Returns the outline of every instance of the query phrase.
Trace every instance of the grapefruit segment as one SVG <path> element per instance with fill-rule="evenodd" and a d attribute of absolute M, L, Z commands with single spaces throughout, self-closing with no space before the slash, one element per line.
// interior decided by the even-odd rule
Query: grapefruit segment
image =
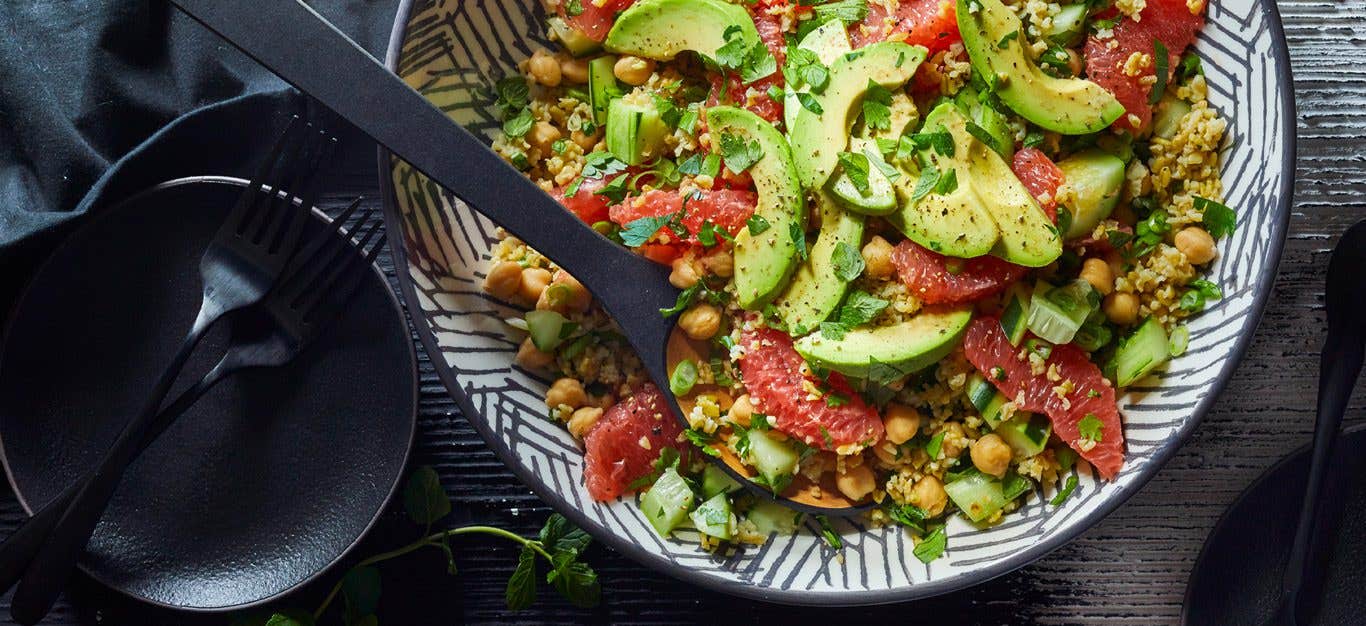
<path fill-rule="evenodd" d="M 685 465 L 688 461 L 689 446 L 679 441 L 682 429 L 665 396 L 652 384 L 646 383 L 636 390 L 633 395 L 609 408 L 585 436 L 584 477 L 589 493 L 597 501 L 610 500 L 632 491 L 631 485 L 654 471 L 654 464 L 664 448 L 672 448 L 678 451 Z"/>

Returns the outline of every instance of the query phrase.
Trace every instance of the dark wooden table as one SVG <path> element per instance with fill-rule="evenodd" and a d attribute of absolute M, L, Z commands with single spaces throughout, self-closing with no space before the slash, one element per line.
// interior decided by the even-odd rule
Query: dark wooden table
<path fill-rule="evenodd" d="M 1097 527 L 1035 564 L 975 588 L 920 603 L 848 610 L 792 609 L 739 600 L 687 586 L 598 546 L 588 557 L 603 579 L 604 597 L 599 610 L 577 610 L 547 592 L 531 610 L 511 614 L 504 609 L 503 586 L 518 555 L 507 543 L 476 538 L 454 542 L 460 574 L 448 577 L 437 555 L 415 555 L 383 567 L 382 623 L 388 626 L 449 624 L 467 622 L 505 623 L 614 622 L 673 623 L 713 620 L 804 623 L 808 620 L 864 619 L 892 623 L 921 619 L 970 624 L 1161 624 L 1177 622 L 1187 577 L 1204 539 L 1223 509 L 1267 466 L 1308 439 L 1313 419 L 1319 345 L 1324 325 L 1322 283 L 1329 252 L 1339 233 L 1366 213 L 1366 0 L 1284 0 L 1280 4 L 1295 70 L 1299 135 L 1298 185 L 1291 226 L 1276 286 L 1252 347 L 1227 390 L 1184 448 L 1142 491 Z M 448 523 L 492 523 L 527 535 L 535 532 L 550 511 L 486 450 L 438 381 L 419 346 L 422 380 L 416 463 L 436 466 L 457 509 Z M 84 580 L 75 583 L 48 623 L 136 625 L 228 624 L 227 616 L 198 617 L 149 609 Z M 336 173 L 329 207 L 358 194 L 378 203 L 373 146 L 354 136 Z M 364 556 L 407 542 L 415 531 L 396 508 L 356 553 Z M 312 609 L 340 571 L 282 602 L 284 606 Z M 8 490 L 0 498 L 0 532 L 8 533 L 22 518 L 22 511 Z M 1352 402 L 1348 421 L 1361 421 L 1364 396 Z M 8 624 L 8 596 L 0 602 L 0 623 Z"/>

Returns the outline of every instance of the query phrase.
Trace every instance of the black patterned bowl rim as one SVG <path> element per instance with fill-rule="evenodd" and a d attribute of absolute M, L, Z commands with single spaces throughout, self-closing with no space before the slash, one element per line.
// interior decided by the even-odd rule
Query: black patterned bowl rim
<path fill-rule="evenodd" d="M 435 370 L 466 419 L 497 456 L 535 494 L 606 545 L 648 567 L 706 589 L 772 603 L 794 605 L 848 606 L 883 604 L 921 599 L 953 592 L 992 580 L 1037 561 L 1099 523 L 1151 480 L 1187 440 L 1226 387 L 1252 343 L 1275 282 L 1289 224 L 1296 173 L 1296 110 L 1288 44 L 1275 0 L 1255 0 L 1267 18 L 1280 90 L 1283 175 L 1271 228 L 1272 237 L 1266 263 L 1256 278 L 1249 331 L 1238 337 L 1223 368 L 1175 434 L 1153 452 L 1153 461 L 1141 467 L 1130 489 L 1120 490 L 1083 517 L 1069 532 L 1058 533 L 982 568 L 944 578 L 914 584 L 902 589 L 874 590 L 851 590 L 837 594 L 817 594 L 745 584 L 713 577 L 669 560 L 614 533 L 600 531 L 598 524 L 519 461 L 509 449 L 491 443 L 499 439 L 486 421 L 468 418 L 479 413 L 461 388 L 452 369 L 440 359 L 431 358 Z M 390 172 L 393 154 L 381 145 L 378 149 L 378 170 L 386 229 L 403 300 L 410 310 L 422 310 L 411 278 L 395 190 Z M 389 71 L 397 70 L 415 0 L 400 0 L 384 61 Z M 432 330 L 413 318 L 418 338 L 429 355 L 441 354 Z"/>

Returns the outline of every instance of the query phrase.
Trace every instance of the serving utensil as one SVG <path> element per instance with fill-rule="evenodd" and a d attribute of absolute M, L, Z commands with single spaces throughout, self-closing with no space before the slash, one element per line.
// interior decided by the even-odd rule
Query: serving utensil
<path fill-rule="evenodd" d="M 294 205 L 311 206 L 316 197 L 315 175 L 335 147 L 335 139 L 296 117 L 292 119 L 206 249 L 199 265 L 203 290 L 199 313 L 176 354 L 158 379 L 140 413 L 130 420 L 103 458 L 84 479 L 73 484 L 0 545 L 0 582 L 6 589 L 22 576 L 10 610 L 18 622 L 31 623 L 40 620 L 50 609 L 78 561 L 127 468 L 149 444 L 204 392 L 228 373 L 241 369 L 238 361 L 229 362 L 183 394 L 168 411 L 160 411 L 162 403 L 184 365 L 208 331 L 226 315 L 262 304 L 294 258 L 308 214 Z M 306 193 L 281 193 L 284 187 Z M 240 350 L 228 355 L 242 357 Z M 320 241 L 310 245 L 316 251 Z"/>
<path fill-rule="evenodd" d="M 506 162 L 301 1 L 289 0 L 258 5 L 210 0 L 173 0 L 174 4 L 306 94 L 314 98 L 574 276 L 604 305 L 640 358 L 651 379 L 668 398 L 680 421 L 685 414 L 669 390 L 669 344 L 676 322 L 659 314 L 675 304 L 679 291 L 668 282 L 668 269 L 618 246 L 590 228 Z M 861 510 L 831 489 L 788 492 L 778 498 L 795 509 L 824 514 L 847 515 Z M 729 463 L 714 461 L 754 493 L 774 497 L 767 487 L 753 483 L 742 466 L 732 458 Z"/>
<path fill-rule="evenodd" d="M 1303 599 L 1315 595 L 1315 586 L 1307 585 L 1313 565 L 1310 550 L 1323 508 L 1322 496 L 1335 444 L 1340 435 L 1343 415 L 1363 365 L 1363 352 L 1366 348 L 1366 316 L 1362 315 L 1366 300 L 1366 220 L 1356 224 L 1346 231 L 1332 252 L 1327 275 L 1325 300 L 1328 328 L 1321 354 L 1321 365 L 1317 412 L 1308 479 L 1305 488 L 1292 548 L 1281 579 L 1280 596 L 1276 614 L 1265 623 L 1277 626 L 1295 626 L 1301 622 L 1299 616 Z"/>

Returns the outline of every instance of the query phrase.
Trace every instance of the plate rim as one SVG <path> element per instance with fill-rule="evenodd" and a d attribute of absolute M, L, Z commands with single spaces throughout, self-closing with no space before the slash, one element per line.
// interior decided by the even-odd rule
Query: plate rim
<path fill-rule="evenodd" d="M 356 537 L 326 564 L 302 579 L 279 591 L 246 603 L 208 607 L 178 605 L 147 597 L 113 584 L 88 570 L 83 563 L 77 563 L 81 573 L 103 586 L 133 600 L 161 608 L 198 614 L 216 614 L 255 608 L 280 599 L 316 581 L 350 556 L 378 524 L 401 488 L 416 443 L 417 411 L 420 399 L 420 374 L 418 370 L 415 345 L 410 341 L 406 341 L 412 385 L 409 401 L 411 418 L 406 421 L 410 426 L 401 464 L 405 471 L 399 472 L 383 501 Z M 91 216 L 53 247 L 40 263 L 21 289 L 0 333 L 0 356 L 5 353 L 20 309 L 26 304 L 37 281 L 66 247 L 74 236 L 132 203 L 164 190 L 189 185 L 210 184 L 246 188 L 251 182 L 239 177 L 220 175 L 196 175 L 167 180 L 133 193 Z M 10 466 L 8 451 L 0 432 L 0 463 L 7 482 L 25 514 L 33 516 L 33 508 L 18 486 Z M 369 267 L 379 278 L 390 303 L 403 326 L 408 326 L 404 302 L 396 293 L 384 272 L 373 262 Z M 314 205 L 310 211 L 312 219 L 321 219 L 324 224 L 332 224 L 332 219 Z"/>
<path fill-rule="evenodd" d="M 873 590 L 847 590 L 817 593 L 800 590 L 787 590 L 742 583 L 707 575 L 667 559 L 616 534 L 599 530 L 598 524 L 523 465 L 507 448 L 492 444 L 498 439 L 485 420 L 469 419 L 469 415 L 480 415 L 443 359 L 431 358 L 435 371 L 469 423 L 498 458 L 534 494 L 603 543 L 648 568 L 705 589 L 764 602 L 801 606 L 860 606 L 896 603 L 933 597 L 979 585 L 1029 565 L 1079 537 L 1123 505 L 1164 468 L 1174 454 L 1187 443 L 1196 428 L 1226 388 L 1254 340 L 1277 278 L 1293 208 L 1297 158 L 1297 116 L 1293 73 L 1283 24 L 1275 0 L 1254 0 L 1267 18 L 1280 93 L 1283 179 L 1279 189 L 1266 264 L 1258 275 L 1246 332 L 1239 335 L 1222 370 L 1169 442 L 1153 451 L 1152 461 L 1140 468 L 1130 489 L 1122 490 L 1083 516 L 1075 532 L 1058 534 L 1028 546 L 988 566 L 936 580 L 913 584 L 903 589 Z M 392 179 L 391 160 L 397 158 L 381 144 L 377 148 L 380 190 L 386 230 L 403 300 L 411 310 L 422 311 L 408 269 L 408 257 Z M 384 57 L 385 67 L 395 74 L 415 0 L 400 0 Z M 414 319 L 412 325 L 429 356 L 442 354 L 430 327 Z"/>

